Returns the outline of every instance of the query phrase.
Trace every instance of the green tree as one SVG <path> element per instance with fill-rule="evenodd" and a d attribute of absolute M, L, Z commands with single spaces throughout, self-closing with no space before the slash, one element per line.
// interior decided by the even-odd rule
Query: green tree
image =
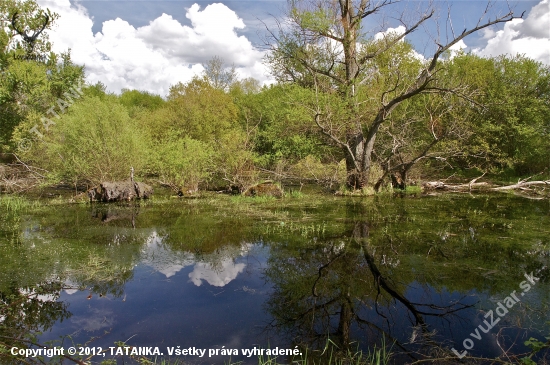
<path fill-rule="evenodd" d="M 400 77 L 399 70 L 390 63 L 387 69 L 379 68 L 380 60 L 401 46 L 403 38 L 415 30 L 433 16 L 434 11 L 430 9 L 407 27 L 403 34 L 389 34 L 379 41 L 368 40 L 362 29 L 362 21 L 394 3 L 390 1 L 379 2 L 344 0 L 332 2 L 322 0 L 312 1 L 298 1 L 289 1 L 290 6 L 288 27 L 280 27 L 279 33 L 273 33 L 273 46 L 268 59 L 273 72 L 280 82 L 289 82 L 313 89 L 318 93 L 318 101 L 309 106 L 311 118 L 330 143 L 340 149 L 345 156 L 348 174 L 347 185 L 354 189 L 361 189 L 369 183 L 369 171 L 373 162 L 375 143 L 379 129 L 401 103 L 424 93 L 449 92 L 433 85 L 440 68 L 440 58 L 446 54 L 450 48 L 472 33 L 489 26 L 515 19 L 512 12 L 484 23 L 480 22 L 474 27 L 459 34 L 452 33 L 445 43 L 437 46 L 431 57 L 420 67 L 413 78 Z"/>
<path fill-rule="evenodd" d="M 161 96 L 157 95 L 144 91 L 123 89 L 119 99 L 121 104 L 128 108 L 128 110 L 131 116 L 135 114 L 141 109 L 145 109 L 154 110 L 159 108 L 163 106 L 165 102 Z"/>
<path fill-rule="evenodd" d="M 215 186 L 230 185 L 243 189 L 254 180 L 254 157 L 249 136 L 239 122 L 239 110 L 234 101 L 234 95 L 215 87 L 205 78 L 196 78 L 185 84 L 180 83 L 171 87 L 167 102 L 155 109 L 143 109 L 135 114 L 135 118 L 138 125 L 147 132 L 151 139 L 153 153 L 148 164 L 148 172 L 159 177 L 161 182 L 181 193 L 196 192 L 202 183 L 211 183 Z"/>
<path fill-rule="evenodd" d="M 139 174 L 145 166 L 146 158 L 149 154 L 149 147 L 146 136 L 142 130 L 131 120 L 125 107 L 119 104 L 115 96 L 106 96 L 104 100 L 94 97 L 86 97 L 71 106 L 67 112 L 59 118 L 49 132 L 45 134 L 42 143 L 37 144 L 36 149 L 40 149 L 41 153 L 34 149 L 23 156 L 51 172 L 54 181 L 65 181 L 73 184 L 82 183 L 94 185 L 104 181 L 124 180 L 129 178 L 129 171 L 132 166 Z"/>
<path fill-rule="evenodd" d="M 314 99 L 314 94 L 309 90 L 293 85 L 274 85 L 258 93 L 245 95 L 238 100 L 240 111 L 241 126 L 244 130 L 251 131 L 254 136 L 254 148 L 260 157 L 258 161 L 263 167 L 274 168 L 278 163 L 293 164 L 309 155 L 319 158 L 326 158 L 330 154 L 327 148 L 322 144 L 321 135 L 311 124 L 308 118 L 308 113 L 300 107 L 301 103 Z"/>
<path fill-rule="evenodd" d="M 1 52 L 5 55 L 9 52 L 24 59 L 31 60 L 44 59 L 48 57 L 50 53 L 51 47 L 47 34 L 44 30 L 51 29 L 55 21 L 59 18 L 58 14 L 52 12 L 48 9 L 43 9 L 37 4 L 35 0 L 4 0 L 0 5 L 0 22 L 7 25 L 7 32 L 3 25 L 0 29 L 0 42 Z"/>
<path fill-rule="evenodd" d="M 188 136 L 192 138 L 206 142 L 219 139 L 224 132 L 233 128 L 237 125 L 237 109 L 233 102 L 232 98 L 222 90 L 216 89 L 205 79 L 196 78 L 186 84 L 178 83 L 170 88 L 167 107 L 170 115 L 168 120 L 165 120 L 163 128 L 169 129 L 171 134 L 183 137 Z"/>
<path fill-rule="evenodd" d="M 45 29 L 50 29 L 53 25 L 58 16 L 47 10 L 43 10 L 32 0 L 23 1 L 11 0 L 0 3 L 0 21 L 9 24 L 8 28 L 0 27 L 0 151 L 7 152 L 17 152 L 16 146 L 21 133 L 14 136 L 14 132 L 25 123 L 30 124 L 29 118 L 33 119 L 37 115 L 46 116 L 47 112 L 61 100 L 66 99 L 66 94 L 72 88 L 81 84 L 84 78 L 84 68 L 76 65 L 71 61 L 70 53 L 63 53 L 59 55 L 50 52 L 51 46 L 45 33 L 41 32 L 46 15 L 48 20 Z M 29 45 L 25 45 L 25 41 L 16 36 L 18 31 L 31 36 L 36 35 L 32 45 L 34 53 L 28 54 Z M 15 14 L 16 21 L 12 22 Z"/>
<path fill-rule="evenodd" d="M 519 174 L 540 172 L 549 166 L 550 152 L 548 143 L 550 112 L 550 68 L 523 56 L 508 57 L 504 56 L 493 59 L 484 59 L 471 55 L 465 55 L 454 61 L 454 72 L 476 84 L 480 92 L 477 100 L 481 107 L 464 109 L 469 115 L 472 128 L 475 132 L 471 135 L 466 149 L 474 163 L 483 169 L 498 168 L 508 168 Z"/>
<path fill-rule="evenodd" d="M 160 181 L 169 186 L 174 190 L 180 193 L 196 193 L 199 188 L 199 184 L 210 180 L 213 168 L 213 151 L 209 144 L 187 137 L 165 140 L 155 146 L 153 166 L 155 170 L 159 175 Z"/>

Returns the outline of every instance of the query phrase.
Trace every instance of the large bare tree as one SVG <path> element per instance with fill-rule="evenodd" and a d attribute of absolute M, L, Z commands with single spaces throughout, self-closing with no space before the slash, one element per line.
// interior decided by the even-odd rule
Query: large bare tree
<path fill-rule="evenodd" d="M 441 58 L 466 37 L 484 28 L 516 18 L 511 10 L 489 19 L 490 3 L 475 25 L 458 33 L 450 26 L 446 36 L 433 37 L 433 51 L 412 75 L 405 76 L 398 58 L 392 59 L 392 54 L 404 44 L 404 38 L 435 17 L 435 10 L 431 7 L 420 13 L 413 21 L 408 21 L 405 12 L 398 17 L 405 30 L 401 32 L 389 33 L 378 39 L 369 38 L 363 28 L 364 22 L 397 2 L 392 0 L 289 0 L 288 24 L 279 23 L 279 30 L 270 30 L 271 40 L 271 50 L 268 61 L 274 74 L 280 82 L 296 83 L 316 91 L 316 100 L 309 105 L 313 121 L 329 142 L 341 149 L 345 157 L 348 175 L 347 184 L 350 189 L 361 189 L 369 184 L 369 174 L 373 161 L 376 137 L 380 127 L 400 104 L 418 95 L 428 93 L 455 93 L 456 89 L 439 86 L 437 76 L 441 68 Z M 385 63 L 393 63 L 394 67 L 381 67 Z"/>

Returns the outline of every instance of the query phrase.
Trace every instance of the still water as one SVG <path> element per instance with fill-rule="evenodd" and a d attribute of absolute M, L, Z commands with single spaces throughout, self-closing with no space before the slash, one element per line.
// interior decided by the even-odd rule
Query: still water
<path fill-rule="evenodd" d="M 6 354 L 12 346 L 38 348 L 25 341 L 67 348 L 78 345 L 106 349 L 122 342 L 133 347 L 156 347 L 168 359 L 168 348 L 206 350 L 206 354 L 171 356 L 187 363 L 258 363 L 258 357 L 242 355 L 242 349 L 296 349 L 312 359 L 342 358 L 362 352 L 363 356 L 381 349 L 392 355 L 390 363 L 403 364 L 432 358 L 432 363 L 454 363 L 462 356 L 505 359 L 513 363 L 531 354 L 531 349 L 523 343 L 532 337 L 544 343 L 549 332 L 550 203 L 546 200 L 535 200 L 508 195 L 383 196 L 355 199 L 312 194 L 308 196 L 271 200 L 222 196 L 185 200 L 157 197 L 151 201 L 128 205 L 92 205 L 45 202 L 18 205 L 0 204 L 0 335 L 1 363 L 19 363 L 22 359 Z M 119 364 L 133 362 L 129 356 L 112 356 L 109 349 L 105 356 L 91 357 L 93 364 L 113 358 Z M 532 360 L 540 363 L 550 358 L 546 348 L 533 354 Z M 231 356 L 209 356 L 216 351 L 231 349 Z M 291 363 L 291 356 L 278 356 L 278 363 Z"/>

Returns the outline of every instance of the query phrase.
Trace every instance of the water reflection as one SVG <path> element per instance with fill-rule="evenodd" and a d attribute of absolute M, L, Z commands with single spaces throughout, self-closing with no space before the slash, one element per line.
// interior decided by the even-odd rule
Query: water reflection
<path fill-rule="evenodd" d="M 213 286 L 222 287 L 228 284 L 244 271 L 246 264 L 242 263 L 235 263 L 235 258 L 246 255 L 249 249 L 253 245 L 244 243 L 239 246 L 224 246 L 217 249 L 211 253 L 200 255 L 198 259 L 196 254 L 186 251 L 179 251 L 171 249 L 164 241 L 163 237 L 159 236 L 157 232 L 153 232 L 147 239 L 142 250 L 141 263 L 148 266 L 170 278 L 186 267 L 193 266 L 193 271 L 188 274 L 191 282 L 197 286 L 201 286 L 204 281 Z"/>
<path fill-rule="evenodd" d="M 339 354 L 344 356 L 360 342 L 381 345 L 380 340 L 385 337 L 386 343 L 410 354 L 418 351 L 418 346 L 409 346 L 423 342 L 435 344 L 432 338 L 433 330 L 428 324 L 425 317 L 430 316 L 445 318 L 473 305 L 461 301 L 443 306 L 426 298 L 421 302 L 414 302 L 407 298 L 407 294 L 416 283 L 409 278 L 397 276 L 391 270 L 399 265 L 398 252 L 376 252 L 376 248 L 369 245 L 369 222 L 358 221 L 344 237 L 330 237 L 325 240 L 316 240 L 315 245 L 307 245 L 297 248 L 274 243 L 266 275 L 269 281 L 275 284 L 275 292 L 267 302 L 267 308 L 274 318 L 272 326 L 292 337 L 294 342 L 310 349 L 323 350 L 328 343 L 334 342 L 340 350 Z M 380 267 L 385 267 L 385 272 L 381 271 Z M 418 357 L 410 355 L 414 360 Z"/>
<path fill-rule="evenodd" d="M 453 362 L 458 359 L 451 350 L 453 343 L 461 344 L 468 332 L 461 331 L 457 324 L 482 322 L 485 312 L 480 313 L 474 309 L 486 296 L 471 291 L 453 290 L 453 282 L 448 282 L 441 286 L 442 280 L 454 269 L 441 267 L 438 262 L 451 262 L 452 254 L 445 253 L 449 248 L 433 243 L 433 238 L 424 237 L 424 242 L 418 240 L 423 234 L 410 223 L 410 214 L 400 206 L 382 220 L 370 222 L 361 218 L 372 216 L 363 205 L 352 204 L 347 207 L 348 229 L 333 236 L 316 236 L 305 242 L 273 242 L 266 272 L 267 280 L 275 284 L 275 291 L 266 303 L 266 308 L 273 315 L 272 327 L 305 348 L 316 350 L 326 357 L 349 357 L 353 349 L 387 345 L 391 347 L 396 363 L 420 361 L 437 357 L 437 363 Z M 473 257 L 485 252 L 468 222 L 463 222 L 466 229 L 446 228 L 459 233 L 446 234 L 451 246 L 460 241 L 463 246 L 453 254 L 463 255 L 474 246 L 477 251 Z M 507 351 L 498 346 L 479 346 L 472 355 L 495 356 L 508 356 L 508 352 L 528 350 L 518 340 L 507 338 L 497 329 L 500 341 L 507 344 Z M 514 258 L 512 266 L 538 267 L 537 275 L 548 277 L 548 267 L 534 264 L 541 258 L 540 253 L 529 258 L 516 248 L 511 252 L 505 252 Z M 518 331 L 519 326 L 528 326 L 523 313 L 517 313 L 510 320 L 520 325 L 515 329 L 514 336 L 533 334 L 531 330 Z M 436 261 L 423 259 L 419 267 L 419 257 L 413 254 L 420 247 L 426 247 L 427 257 L 435 257 Z M 405 228 L 390 232 L 386 219 L 390 219 Z M 473 287 L 481 288 L 487 284 L 487 280 L 478 280 Z M 544 308 L 547 304 L 536 301 L 530 306 Z M 335 344 L 336 353 L 327 350 L 327 344 Z M 415 228 L 418 233 L 412 234 L 407 228 Z M 510 322 L 506 321 L 506 326 L 499 327 L 502 332 Z M 429 266 L 439 266 L 435 271 Z"/>
<path fill-rule="evenodd" d="M 141 263 L 150 267 L 163 274 L 168 278 L 174 275 L 186 267 L 194 264 L 195 260 L 194 254 L 187 252 L 183 252 L 173 251 L 163 243 L 163 237 L 159 236 L 157 232 L 153 232 L 147 239 L 141 251 Z"/>
<path fill-rule="evenodd" d="M 132 336 L 132 346 L 164 344 L 202 347 L 303 346 L 319 357 L 329 342 L 337 347 L 336 353 L 325 351 L 325 355 L 344 356 L 358 348 L 364 350 L 385 344 L 392 349 L 396 363 L 455 356 L 448 349 L 459 343 L 483 320 L 484 310 L 494 307 L 490 300 L 500 300 L 514 289 L 525 272 L 535 271 L 541 278 L 541 287 L 502 320 L 502 327 L 494 331 L 509 337 L 539 335 L 541 331 L 517 332 L 517 326 L 533 327 L 547 319 L 548 287 L 550 249 L 546 228 L 550 220 L 543 202 L 534 207 L 498 199 L 474 200 L 405 199 L 384 201 L 341 200 L 315 205 L 253 207 L 241 214 L 204 203 L 184 202 L 146 206 L 70 206 L 63 210 L 48 210 L 21 216 L 7 226 L 11 231 L 0 239 L 0 300 L 0 336 L 17 336 L 44 331 L 41 340 L 52 340 L 71 333 L 81 343 L 110 331 L 96 342 L 104 347 Z M 503 354 L 492 337 L 473 351 L 475 356 L 499 356 Z M 5 309 L 21 300 L 26 303 L 19 312 L 9 313 Z M 509 352 L 526 352 L 526 347 L 511 346 Z M 522 341 L 507 339 L 500 344 L 509 346 Z M 538 312 L 541 320 L 530 321 L 528 316 Z M 512 333 L 504 331 L 512 324 L 517 324 Z M 228 359 L 211 360 L 221 363 Z"/>
<path fill-rule="evenodd" d="M 242 272 L 243 272 L 246 266 L 244 263 L 235 264 L 231 259 L 223 259 L 215 269 L 211 263 L 197 263 L 194 268 L 193 272 L 188 275 L 195 286 L 201 286 L 203 279 L 210 285 L 218 287 L 223 287 L 233 280 Z"/>

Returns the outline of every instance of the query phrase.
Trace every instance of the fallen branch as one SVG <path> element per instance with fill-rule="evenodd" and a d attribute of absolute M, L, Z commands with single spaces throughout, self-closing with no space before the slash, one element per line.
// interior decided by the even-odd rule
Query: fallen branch
<path fill-rule="evenodd" d="M 484 175 L 482 175 L 466 184 L 447 184 L 441 181 L 426 182 L 421 186 L 425 190 L 438 190 L 461 191 L 471 191 L 475 189 L 477 190 L 494 191 L 519 190 L 528 191 L 533 191 L 532 187 L 541 186 L 550 186 L 550 180 L 532 181 L 526 181 L 530 178 L 522 180 L 515 184 L 504 186 L 498 186 L 492 185 L 486 182 L 475 182 Z"/>
<path fill-rule="evenodd" d="M 493 190 L 502 190 L 521 189 L 527 187 L 539 185 L 550 185 L 550 180 L 542 181 L 535 181 L 529 182 L 524 180 L 520 182 L 519 183 L 507 186 L 497 187 L 490 189 Z"/>
<path fill-rule="evenodd" d="M 492 187 L 486 182 L 480 182 L 478 183 L 474 182 L 470 182 L 466 184 L 447 184 L 441 181 L 434 181 L 432 182 L 427 182 L 423 183 L 422 188 L 425 190 L 440 190 L 463 191 L 470 191 L 474 189 L 478 189 L 485 188 L 489 189 Z"/>

